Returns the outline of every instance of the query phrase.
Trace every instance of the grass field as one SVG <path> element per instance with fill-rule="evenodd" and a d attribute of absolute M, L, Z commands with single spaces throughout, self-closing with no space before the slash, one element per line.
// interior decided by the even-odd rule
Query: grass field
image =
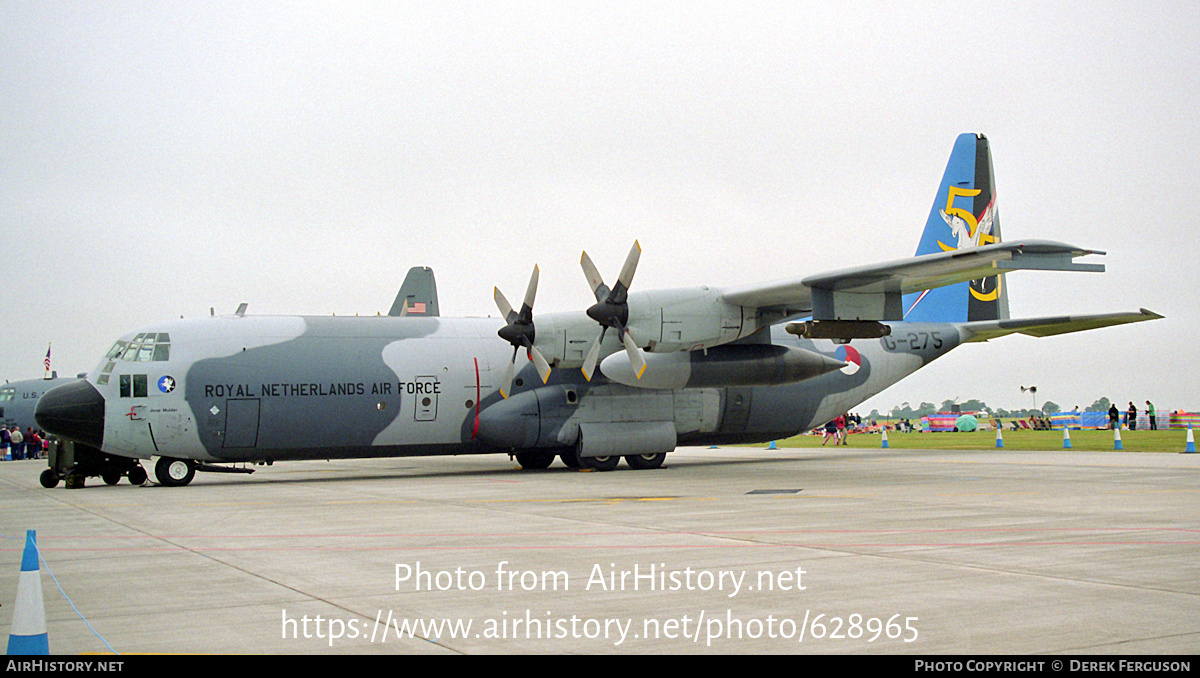
<path fill-rule="evenodd" d="M 996 435 L 994 431 L 931 433 L 900 433 L 888 432 L 889 449 L 979 449 L 996 448 Z M 1124 452 L 1139 452 L 1181 453 L 1185 450 L 1187 430 L 1174 429 L 1150 431 L 1121 431 Z M 1063 435 L 1061 430 L 1041 431 L 1020 430 L 1003 432 L 1004 447 L 1009 450 L 1028 451 L 1063 450 Z M 1114 451 L 1114 432 L 1105 430 L 1074 430 L 1069 433 L 1073 451 Z M 821 447 L 823 435 L 802 435 L 775 442 L 778 447 L 795 448 Z M 848 447 L 880 448 L 882 442 L 880 434 L 854 434 L 849 436 Z M 828 446 L 834 445 L 831 439 Z"/>

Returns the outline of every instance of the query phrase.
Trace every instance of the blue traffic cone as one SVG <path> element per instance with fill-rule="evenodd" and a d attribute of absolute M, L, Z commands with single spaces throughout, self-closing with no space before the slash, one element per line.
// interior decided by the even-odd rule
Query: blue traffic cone
<path fill-rule="evenodd" d="M 1195 453 L 1197 452 L 1195 444 L 1194 436 L 1191 424 L 1189 424 L 1188 429 L 1186 441 L 1185 453 Z"/>
<path fill-rule="evenodd" d="M 1123 445 L 1120 433 L 1120 428 L 1116 427 L 1114 430 L 1114 450 L 1123 450 Z"/>
<path fill-rule="evenodd" d="M 995 448 L 1004 448 L 1004 442 L 1002 434 L 1002 430 L 1003 426 L 1001 425 L 996 428 L 996 437 Z"/>
<path fill-rule="evenodd" d="M 1069 428 L 1064 427 L 1063 449 L 1072 449 L 1072 444 L 1069 432 Z"/>
<path fill-rule="evenodd" d="M 776 450 L 777 448 L 776 441 L 772 440 L 769 445 L 770 446 L 766 449 L 772 450 Z"/>
<path fill-rule="evenodd" d="M 8 655 L 49 655 L 48 638 L 46 626 L 44 602 L 40 581 L 39 564 L 34 530 L 28 530 L 21 566 L 7 651 Z"/>
<path fill-rule="evenodd" d="M 885 449 L 890 448 L 888 438 L 886 426 L 882 432 L 882 442 L 881 447 Z"/>

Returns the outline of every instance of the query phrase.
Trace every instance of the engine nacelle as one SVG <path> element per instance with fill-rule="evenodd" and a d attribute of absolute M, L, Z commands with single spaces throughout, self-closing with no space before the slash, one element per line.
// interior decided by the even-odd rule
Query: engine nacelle
<path fill-rule="evenodd" d="M 637 345 L 653 353 L 667 353 L 675 351 L 692 351 L 722 345 L 750 335 L 759 329 L 757 312 L 722 301 L 718 289 L 707 287 L 690 288 L 633 293 L 629 294 L 629 329 Z"/>
<path fill-rule="evenodd" d="M 708 350 L 645 355 L 647 368 L 639 379 L 635 376 L 628 360 L 623 353 L 613 354 L 601 362 L 600 370 L 608 379 L 625 385 L 653 389 L 673 389 L 709 387 L 774 385 L 798 382 L 843 368 L 847 363 L 807 350 L 793 347 L 765 344 L 722 345 Z"/>
<path fill-rule="evenodd" d="M 672 289 L 629 294 L 628 328 L 637 346 L 653 353 L 668 353 L 678 351 L 691 351 L 719 346 L 749 336 L 759 329 L 759 316 L 755 310 L 721 301 L 719 290 L 707 287 Z M 582 312 L 546 314 L 536 318 L 536 345 L 549 362 L 558 368 L 577 368 L 583 364 L 586 352 L 601 330 L 600 325 Z M 605 354 L 622 350 L 620 336 L 614 331 L 608 331 L 603 345 Z"/>

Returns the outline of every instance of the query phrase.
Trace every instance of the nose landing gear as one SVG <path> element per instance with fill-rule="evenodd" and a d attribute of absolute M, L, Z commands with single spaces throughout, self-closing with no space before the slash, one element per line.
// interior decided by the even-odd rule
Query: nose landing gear
<path fill-rule="evenodd" d="M 160 457 L 155 466 L 155 476 L 160 485 L 171 487 L 185 486 L 190 483 L 195 476 L 196 470 L 196 465 L 194 461 L 190 460 Z"/>

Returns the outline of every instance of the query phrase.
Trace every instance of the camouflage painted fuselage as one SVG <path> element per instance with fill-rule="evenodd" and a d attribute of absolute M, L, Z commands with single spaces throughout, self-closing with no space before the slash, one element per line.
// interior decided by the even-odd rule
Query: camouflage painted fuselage
<path fill-rule="evenodd" d="M 171 321 L 126 335 L 119 344 L 157 341 L 163 359 L 155 360 L 152 350 L 114 352 L 86 376 L 103 401 L 103 429 L 84 441 L 113 454 L 142 458 L 154 456 L 229 462 L 508 452 L 518 449 L 571 447 L 576 442 L 580 425 L 592 422 L 620 423 L 635 438 L 642 424 L 673 427 L 678 445 L 769 441 L 812 428 L 866 400 L 959 344 L 960 332 L 951 324 L 895 324 L 892 336 L 840 346 L 824 340 L 808 341 L 772 328 L 771 344 L 803 348 L 846 363 L 843 369 L 792 384 L 650 390 L 616 384 L 599 376 L 587 383 L 578 369 L 555 369 L 545 385 L 522 357 L 510 400 L 501 399 L 497 386 L 512 349 L 496 335 L 500 319 L 246 316 Z"/>

